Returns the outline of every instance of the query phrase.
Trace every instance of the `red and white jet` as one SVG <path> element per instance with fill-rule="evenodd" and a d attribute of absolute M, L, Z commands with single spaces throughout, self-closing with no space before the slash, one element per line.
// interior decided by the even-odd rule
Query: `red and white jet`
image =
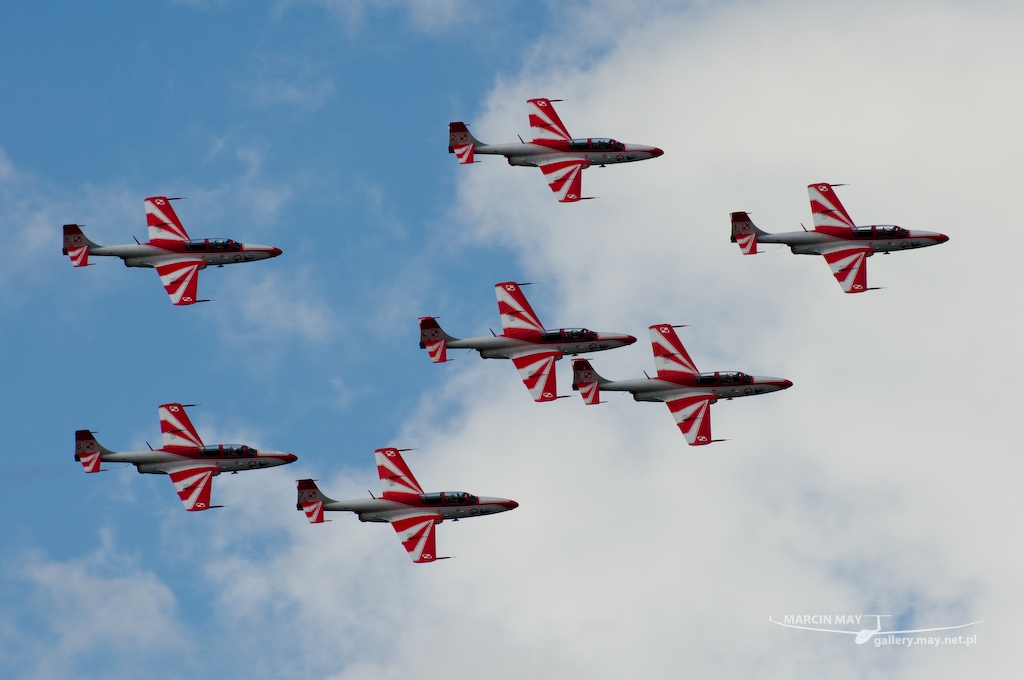
<path fill-rule="evenodd" d="M 600 403 L 601 390 L 631 392 L 636 401 L 665 402 L 689 445 L 706 445 L 718 440 L 711 439 L 710 406 L 721 398 L 729 400 L 738 397 L 757 395 L 786 389 L 792 386 L 792 381 L 771 377 L 753 376 L 738 372 L 699 372 L 677 335 L 672 324 L 659 324 L 650 327 L 657 378 L 610 381 L 598 375 L 586 359 L 574 359 L 573 364 L 574 374 L 573 389 L 580 391 L 585 403 L 591 405 Z"/>
<path fill-rule="evenodd" d="M 86 473 L 101 472 L 101 462 L 131 463 L 135 465 L 139 473 L 168 474 L 187 511 L 200 511 L 219 506 L 210 505 L 212 478 L 222 472 L 236 473 L 243 470 L 262 469 L 291 463 L 298 459 L 294 454 L 268 450 L 259 450 L 243 445 L 205 445 L 188 417 L 182 404 L 170 403 L 159 406 L 162 447 L 143 451 L 115 452 L 101 446 L 89 430 L 76 430 L 76 447 L 75 460 L 80 461 Z"/>
<path fill-rule="evenodd" d="M 941 244 L 949 240 L 947 236 L 940 233 L 922 231 L 912 231 L 893 225 L 856 226 L 832 189 L 835 185 L 820 183 L 808 185 L 808 190 L 815 229 L 807 231 L 770 234 L 760 230 L 752 222 L 746 212 L 731 212 L 732 230 L 731 241 L 737 243 L 745 255 L 758 254 L 757 243 L 787 244 L 794 254 L 822 255 L 845 293 L 860 293 L 869 290 L 866 279 L 866 258 L 877 252 L 887 253 Z"/>
<path fill-rule="evenodd" d="M 77 224 L 64 225 L 64 254 L 69 256 L 75 268 L 89 265 L 89 255 L 122 257 L 126 266 L 155 268 L 173 304 L 181 306 L 207 301 L 197 299 L 198 271 L 210 265 L 220 266 L 276 257 L 282 253 L 280 248 L 254 244 L 246 244 L 227 239 L 190 239 L 170 203 L 173 199 L 162 197 L 149 197 L 145 202 L 149 239 L 148 243 L 107 246 L 101 246 L 89 240 Z"/>
<path fill-rule="evenodd" d="M 479 351 L 482 358 L 511 359 L 518 370 L 523 381 L 535 401 L 542 402 L 555 400 L 557 396 L 554 362 L 564 356 L 606 350 L 632 344 L 637 340 L 632 335 L 596 332 L 581 328 L 546 330 L 522 292 L 520 285 L 514 282 L 505 282 L 494 285 L 503 331 L 501 335 L 459 339 L 449 335 L 442 330 L 434 317 L 423 317 L 419 319 L 421 333 L 420 348 L 427 349 L 433 363 L 446 362 L 446 348 L 465 348 Z"/>
<path fill-rule="evenodd" d="M 517 508 L 519 503 L 508 499 L 476 496 L 463 492 L 425 493 L 413 475 L 397 448 L 383 448 L 374 451 L 383 493 L 380 498 L 360 499 L 337 501 L 324 496 L 312 479 L 297 480 L 298 501 L 297 509 L 303 510 L 311 523 L 323 523 L 325 511 L 344 511 L 356 513 L 361 522 L 390 522 L 414 563 L 425 563 L 447 558 L 436 556 L 435 526 L 446 519 L 455 520 L 503 512 Z"/>
<path fill-rule="evenodd" d="M 644 160 L 661 156 L 664 152 L 656 147 L 627 144 L 608 138 L 572 138 L 553 107 L 552 100 L 540 98 L 528 100 L 529 120 L 533 138 L 529 144 L 525 142 L 489 145 L 476 140 L 462 121 L 449 123 L 450 142 L 449 153 L 455 153 L 460 164 L 474 163 L 476 154 L 504 155 L 511 166 L 539 167 L 560 202 L 575 202 L 581 200 L 581 170 L 594 165 L 600 166 Z"/>

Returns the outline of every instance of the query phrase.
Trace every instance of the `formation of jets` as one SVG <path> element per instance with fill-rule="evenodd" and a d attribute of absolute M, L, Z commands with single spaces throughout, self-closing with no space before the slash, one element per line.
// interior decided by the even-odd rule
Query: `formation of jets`
<path fill-rule="evenodd" d="M 109 256 L 122 258 L 126 266 L 154 268 L 173 304 L 179 306 L 208 301 L 197 299 L 198 272 L 210 265 L 221 266 L 276 257 L 282 253 L 280 248 L 246 243 L 220 238 L 191 239 L 172 207 L 168 197 L 149 197 L 145 201 L 149 242 L 110 246 L 101 246 L 88 239 L 77 224 L 64 225 L 64 254 L 69 256 L 74 267 L 89 266 L 89 256 Z"/>
<path fill-rule="evenodd" d="M 710 408 L 717 401 L 781 391 L 793 386 L 790 380 L 731 371 L 699 372 L 671 323 L 649 326 L 657 376 L 613 381 L 600 376 L 582 355 L 635 344 L 635 336 L 576 328 L 545 329 L 517 282 L 507 281 L 494 285 L 503 333 L 462 339 L 448 335 L 432 316 L 419 318 L 420 344 L 434 363 L 446 363 L 448 349 L 474 349 L 483 358 L 510 359 L 535 402 L 549 402 L 558 398 L 555 363 L 565 355 L 574 356 L 572 387 L 588 406 L 600 404 L 602 392 L 629 392 L 636 401 L 665 402 L 687 442 L 694 447 L 720 441 L 712 438 Z M 313 479 L 297 479 L 297 506 L 313 524 L 323 523 L 325 511 L 353 512 L 361 522 L 390 522 L 414 563 L 429 563 L 443 558 L 436 555 L 435 526 L 443 521 L 500 513 L 519 507 L 515 501 L 460 492 L 424 492 L 397 448 L 382 448 L 375 451 L 382 496 L 339 501 L 324 496 Z M 187 511 L 194 512 L 222 506 L 211 505 L 212 478 L 222 473 L 268 468 L 296 462 L 295 454 L 253 448 L 246 445 L 205 445 L 180 402 L 159 406 L 162 446 L 156 449 L 116 452 L 102 447 L 90 430 L 76 430 L 76 459 L 88 474 L 103 471 L 102 463 L 132 463 L 140 473 L 168 475 Z M 281 249 L 223 239 L 191 239 L 170 204 L 174 199 L 160 196 L 144 199 L 149 238 L 148 242 L 104 247 L 87 239 L 79 224 L 64 224 L 64 252 L 75 267 L 88 267 L 90 256 L 121 257 L 126 266 L 155 268 L 174 306 L 185 306 L 204 301 L 197 298 L 200 269 L 277 257 Z M 868 291 L 865 260 L 873 254 L 926 247 L 947 241 L 949 237 L 935 232 L 912 231 L 893 225 L 856 226 L 828 183 L 808 185 L 814 230 L 771 234 L 758 229 L 745 211 L 731 213 L 732 239 L 746 255 L 758 253 L 758 244 L 787 244 L 794 254 L 823 255 L 846 294 Z M 503 155 L 511 165 L 539 167 L 561 203 L 581 201 L 581 172 L 588 167 L 647 160 L 664 154 L 658 147 L 627 144 L 608 138 L 572 138 L 555 111 L 552 99 L 528 99 L 531 142 L 491 145 L 476 140 L 463 122 L 449 123 L 449 149 L 462 165 L 476 162 L 476 154 Z"/>
<path fill-rule="evenodd" d="M 656 147 L 622 143 L 610 138 L 572 138 L 551 103 L 559 100 L 539 98 L 528 100 L 529 121 L 533 140 L 526 142 L 487 145 L 474 138 L 463 121 L 449 123 L 449 153 L 455 154 L 460 164 L 474 164 L 476 154 L 504 156 L 510 165 L 540 168 L 552 191 L 557 195 L 559 202 L 570 203 L 585 199 L 581 194 L 582 170 L 595 165 L 601 167 L 608 165 L 645 160 L 661 156 L 664 152 Z"/>
<path fill-rule="evenodd" d="M 877 252 L 887 253 L 936 245 L 948 241 L 948 237 L 940 233 L 908 230 L 895 225 L 856 226 L 832 189 L 837 185 L 819 183 L 808 185 L 814 230 L 770 234 L 756 228 L 746 212 L 731 212 L 732 228 L 731 241 L 737 243 L 745 255 L 758 254 L 757 243 L 782 244 L 788 245 L 794 254 L 823 255 L 844 293 L 860 293 L 872 289 L 867 286 L 866 258 Z"/>

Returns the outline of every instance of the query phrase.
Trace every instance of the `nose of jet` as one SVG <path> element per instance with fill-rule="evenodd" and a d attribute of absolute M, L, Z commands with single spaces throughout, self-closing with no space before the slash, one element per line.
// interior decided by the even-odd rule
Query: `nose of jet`
<path fill-rule="evenodd" d="M 520 505 L 515 501 L 511 500 L 507 500 L 502 504 L 507 510 L 511 510 L 516 508 Z"/>
<path fill-rule="evenodd" d="M 272 257 L 276 257 L 282 254 L 283 251 L 279 248 L 277 247 L 273 247 L 270 251 L 270 256 Z"/>
<path fill-rule="evenodd" d="M 598 333 L 598 340 L 605 341 L 622 343 L 622 345 L 630 345 L 636 342 L 637 338 L 631 335 L 611 333 Z"/>
<path fill-rule="evenodd" d="M 943 234 L 939 234 L 937 238 L 937 243 L 944 243 L 948 241 L 949 237 Z"/>
<path fill-rule="evenodd" d="M 282 456 L 282 458 L 286 464 L 292 463 L 298 460 L 296 455 L 289 453 L 287 453 Z"/>
<path fill-rule="evenodd" d="M 793 386 L 793 382 L 789 380 L 782 380 L 780 384 L 781 389 L 787 389 Z"/>
<path fill-rule="evenodd" d="M 663 155 L 665 153 L 660 148 L 654 147 L 651 152 L 653 158 L 654 157 L 659 157 Z"/>

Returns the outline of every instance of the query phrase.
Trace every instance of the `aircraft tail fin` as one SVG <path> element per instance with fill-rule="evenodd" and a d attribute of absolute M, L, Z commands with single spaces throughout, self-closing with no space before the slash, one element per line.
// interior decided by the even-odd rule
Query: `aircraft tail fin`
<path fill-rule="evenodd" d="M 75 224 L 68 224 L 63 226 L 64 238 L 63 254 L 68 255 L 74 267 L 83 267 L 88 265 L 88 256 L 90 248 L 101 247 L 87 238 L 82 231 L 79 225 Z"/>
<path fill-rule="evenodd" d="M 419 319 L 421 335 L 420 342 L 420 348 L 427 349 L 432 361 L 436 363 L 446 362 L 446 350 L 447 342 L 459 340 L 458 339 L 445 333 L 441 328 L 434 317 L 423 317 Z"/>
<path fill-rule="evenodd" d="M 580 392 L 585 404 L 592 405 L 600 403 L 600 385 L 610 382 L 595 372 L 588 359 L 573 359 L 573 380 L 572 389 Z"/>
<path fill-rule="evenodd" d="M 449 125 L 449 133 L 450 137 L 449 148 L 449 153 L 455 153 L 460 164 L 469 164 L 474 162 L 474 152 L 476 147 L 482 146 L 486 146 L 472 135 L 464 122 L 451 122 Z"/>
<path fill-rule="evenodd" d="M 75 460 L 81 462 L 86 473 L 95 473 L 101 471 L 100 467 L 103 454 L 112 454 L 113 452 L 99 444 L 90 430 L 79 430 L 75 432 L 76 446 Z"/>
<path fill-rule="evenodd" d="M 732 229 L 731 236 L 731 242 L 737 243 L 744 255 L 757 254 L 757 240 L 759 236 L 767 235 L 767 233 L 757 228 L 750 219 L 746 212 L 733 212 L 731 215 Z"/>
<path fill-rule="evenodd" d="M 313 479 L 304 479 L 302 480 L 297 480 L 297 510 L 304 511 L 310 523 L 324 523 L 324 503 L 333 502 L 333 500 L 323 495 Z"/>

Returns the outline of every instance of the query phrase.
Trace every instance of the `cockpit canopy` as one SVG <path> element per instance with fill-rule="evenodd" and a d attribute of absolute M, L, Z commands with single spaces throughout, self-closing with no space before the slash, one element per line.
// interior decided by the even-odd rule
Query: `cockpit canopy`
<path fill-rule="evenodd" d="M 624 144 L 613 139 L 603 138 L 585 138 L 583 139 L 574 139 L 570 141 L 569 146 L 570 150 L 583 151 L 622 151 L 626 148 Z"/>
<path fill-rule="evenodd" d="M 542 341 L 552 342 L 565 341 L 591 341 L 597 339 L 597 333 L 584 328 L 568 328 L 570 329 L 544 330 L 541 337 Z"/>
<path fill-rule="evenodd" d="M 475 505 L 479 503 L 479 498 L 465 492 L 436 492 L 422 495 L 421 500 L 424 505 L 436 505 L 454 506 Z"/>
<path fill-rule="evenodd" d="M 206 445 L 199 449 L 200 455 L 206 457 L 255 457 L 257 454 L 257 450 L 245 445 Z"/>
<path fill-rule="evenodd" d="M 895 225 L 874 225 L 872 226 L 859 226 L 853 228 L 853 234 L 854 238 L 862 239 L 883 238 L 904 238 L 909 236 L 909 231 Z"/>
<path fill-rule="evenodd" d="M 185 246 L 186 250 L 191 251 L 241 251 L 242 244 L 229 239 L 195 239 L 186 241 Z"/>
<path fill-rule="evenodd" d="M 701 385 L 730 385 L 751 384 L 754 378 L 741 372 L 709 372 L 707 373 L 700 373 L 697 378 L 697 383 Z"/>

